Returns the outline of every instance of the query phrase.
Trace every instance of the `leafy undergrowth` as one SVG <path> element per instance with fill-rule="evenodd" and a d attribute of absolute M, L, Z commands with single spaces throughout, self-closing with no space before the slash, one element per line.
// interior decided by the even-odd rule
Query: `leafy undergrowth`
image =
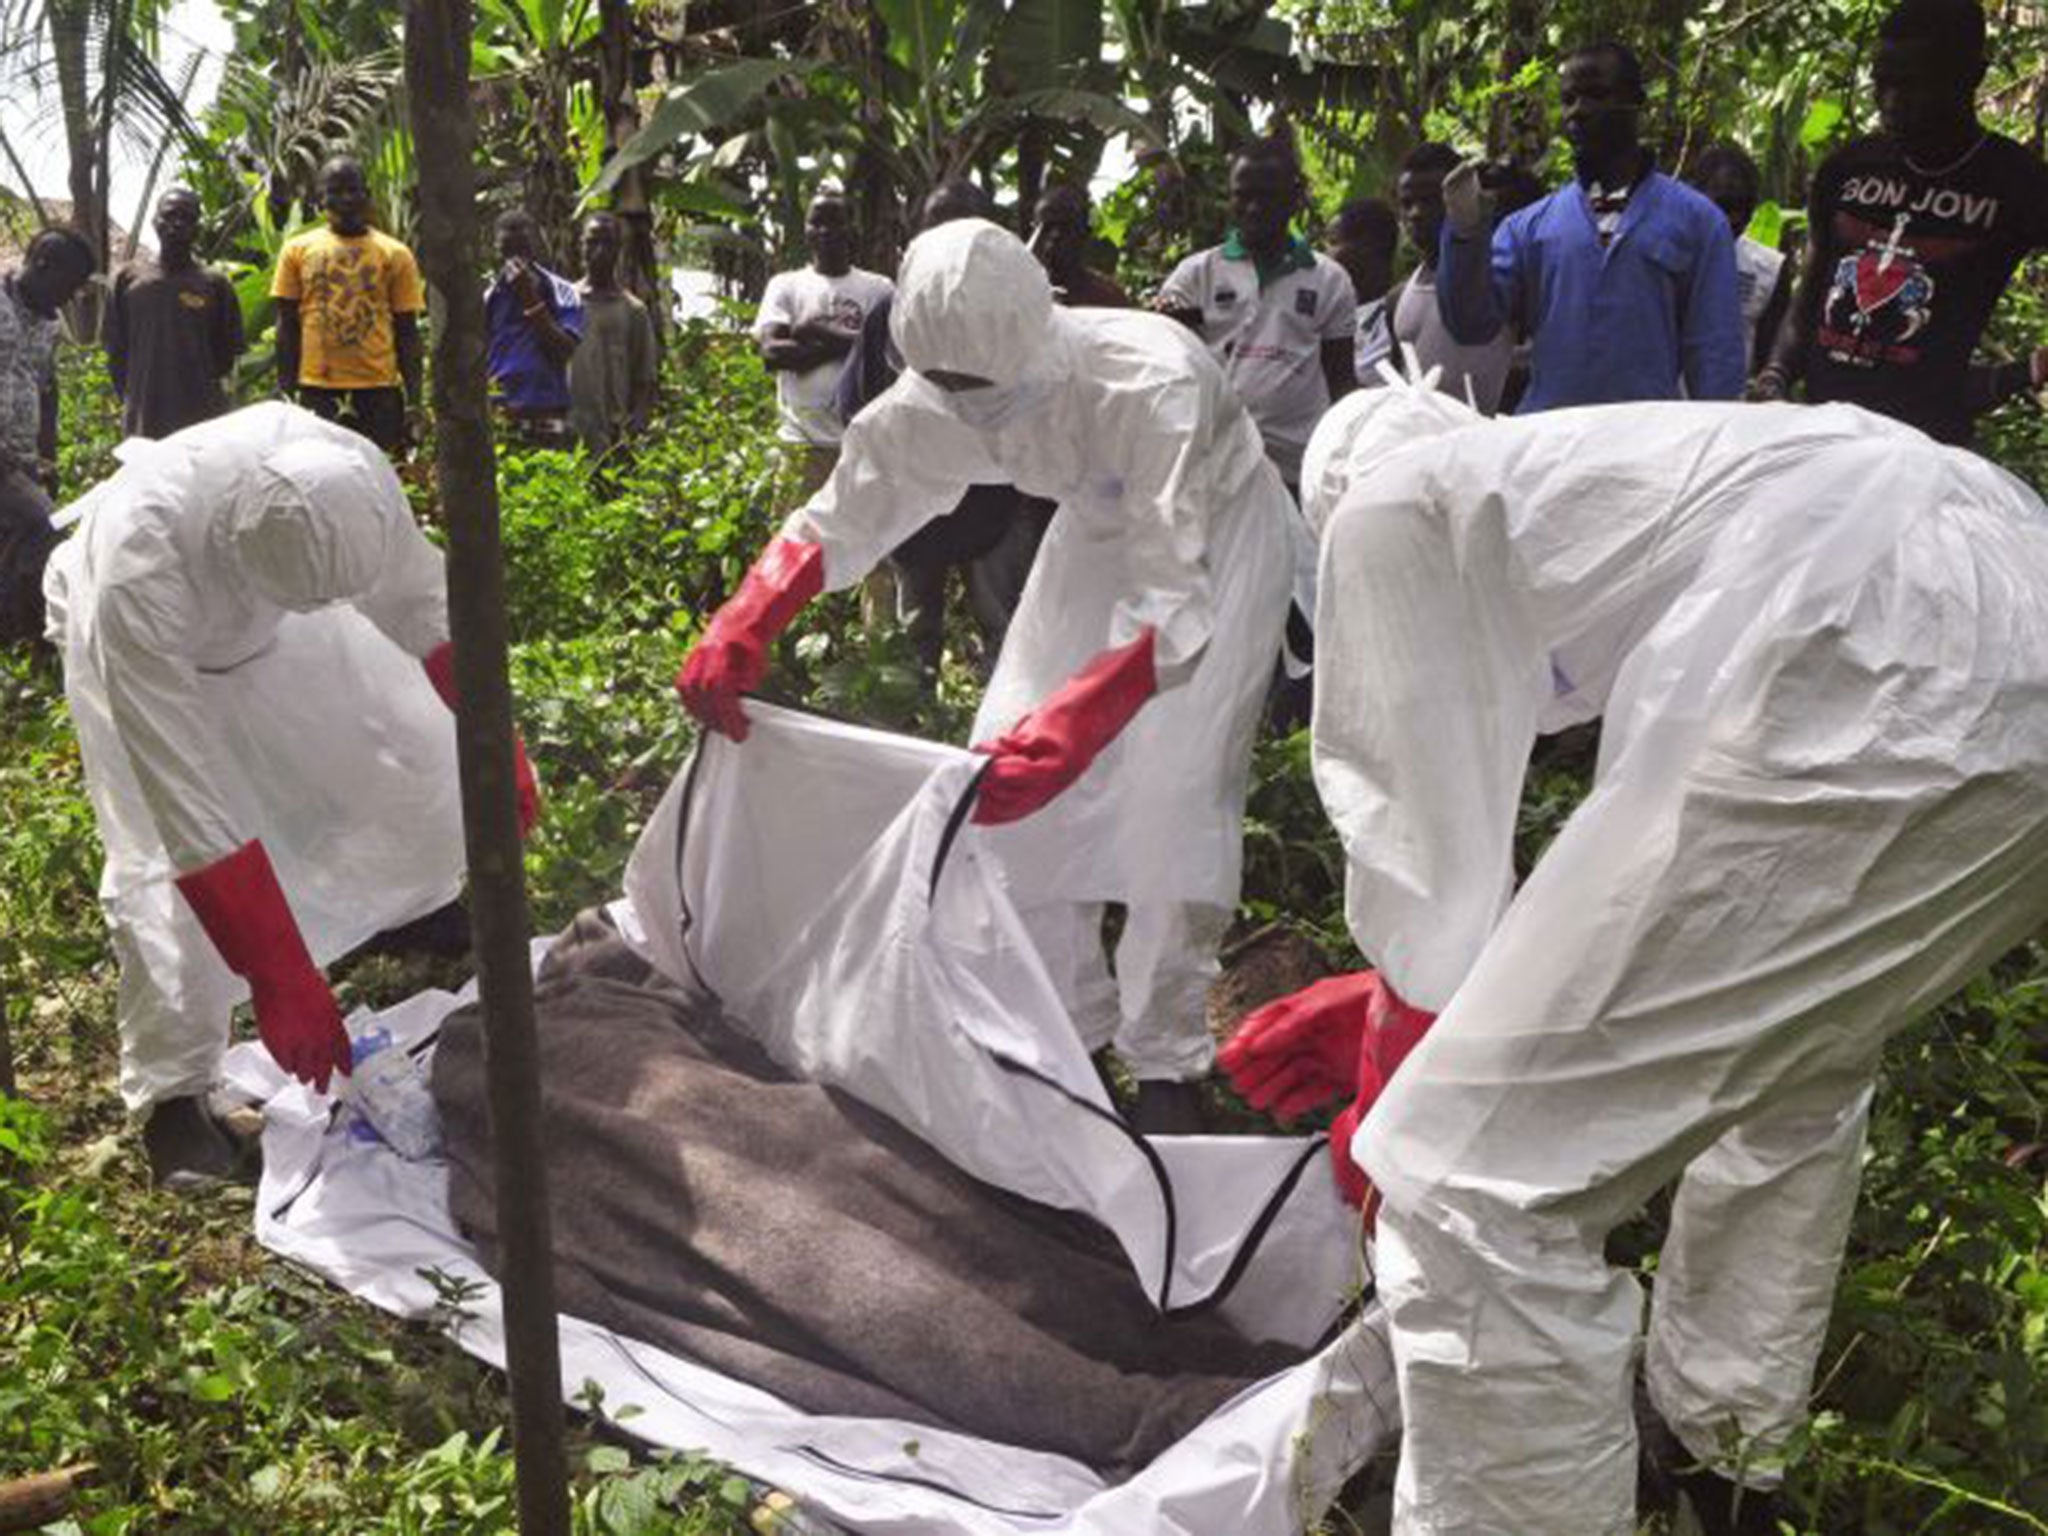
<path fill-rule="evenodd" d="M 11 1103 L 0 1125 L 0 1155 L 7 1162 L 9 1266 L 0 1286 L 11 1364 L 0 1393 L 0 1439 L 10 1471 L 94 1461 L 99 1478 L 70 1529 L 88 1532 L 289 1530 L 478 1532 L 510 1529 L 514 1485 L 497 1429 L 508 1413 L 499 1379 L 449 1347 L 433 1323 L 401 1324 L 348 1301 L 287 1265 L 266 1261 L 251 1241 L 246 1191 L 185 1198 L 171 1207 L 145 1189 L 133 1158 L 96 1141 L 79 1156 L 57 1158 L 67 1121 Z M 580 1531 L 743 1530 L 756 1498 L 747 1484 L 701 1462 L 669 1461 L 620 1479 L 630 1460 L 618 1448 L 578 1436 Z M 633 1505 L 651 1511 L 658 1497 L 694 1507 L 688 1526 L 611 1518 Z"/>
<path fill-rule="evenodd" d="M 246 1191 L 182 1200 L 152 1193 L 114 1091 L 113 973 L 94 897 L 99 852 L 54 668 L 15 657 L 0 667 L 0 991 L 20 1093 L 0 1103 L 0 1478 L 86 1461 L 100 1469 L 66 1532 L 499 1532 L 515 1528 L 502 1382 L 443 1338 L 464 1300 L 450 1291 L 440 1318 L 400 1324 L 305 1276 L 253 1246 Z M 2027 948 L 1895 1044 L 1885 1060 L 1858 1215 L 1821 1373 L 1817 1414 L 1790 1482 L 1799 1535 L 2048 1532 L 2048 950 Z M 548 814 L 527 850 L 535 925 L 548 929 L 616 891 L 632 841 L 691 741 L 669 683 L 698 620 L 730 589 L 792 495 L 768 438 L 768 384 L 746 347 L 703 332 L 686 338 L 656 438 L 632 463 L 507 452 L 501 473 L 521 726 L 545 781 Z M 853 595 L 814 603 L 780 651 L 768 692 L 854 717 L 963 741 L 978 688 L 972 666 L 951 661 L 934 698 L 897 642 L 866 637 Z M 1248 814 L 1245 926 L 1287 922 L 1343 967 L 1359 963 L 1342 921 L 1342 862 L 1309 778 L 1305 733 L 1262 744 Z M 573 1435 L 578 1531 L 721 1533 L 772 1527 L 762 1490 L 696 1457 L 645 1457 L 578 1414 Z M 1545 749 L 1525 794 L 1517 863 L 1525 869 L 1583 795 L 1593 743 L 1576 739 Z M 73 485 L 105 466 L 107 425 L 90 372 L 74 366 L 66 401 Z M 449 972 L 378 958 L 336 972 L 344 1004 L 388 1002 Z M 1344 1535 L 1383 1529 L 1389 1466 L 1362 1477 L 1327 1526 Z M 1654 1210 L 1616 1237 L 1615 1254 L 1653 1282 L 1662 1219 Z M 2032 417 L 2000 424 L 2000 448 L 2039 482 L 2048 453 Z M 1216 1105 L 1233 1127 L 1261 1123 L 1218 1088 Z M 431 522 L 430 478 L 411 477 Z M 606 1404 L 607 1416 L 631 1428 L 630 1407 Z"/>
<path fill-rule="evenodd" d="M 153 1192 L 114 1090 L 113 973 L 92 895 L 98 853 L 72 747 L 49 679 L 17 667 L 0 676 L 0 795 L 9 813 L 0 840 L 0 959 L 20 1095 L 0 1101 L 0 1479 L 89 1462 L 98 1470 L 64 1532 L 504 1532 L 515 1528 L 511 1461 L 500 1443 L 508 1412 L 501 1382 L 441 1336 L 460 1315 L 460 1297 L 450 1294 L 444 1316 L 406 1324 L 362 1305 L 256 1248 L 246 1188 L 181 1199 Z M 572 1441 L 579 1533 L 685 1532 L 711 1536 L 768 1528 L 762 1491 L 698 1457 L 638 1459 L 579 1417 Z M 446 964 L 371 959 L 336 972 L 342 1004 L 379 1003 L 455 978 Z"/>

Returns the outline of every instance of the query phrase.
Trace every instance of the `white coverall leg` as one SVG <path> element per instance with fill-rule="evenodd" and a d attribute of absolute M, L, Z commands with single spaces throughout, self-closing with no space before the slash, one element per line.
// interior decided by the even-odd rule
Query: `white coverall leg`
<path fill-rule="evenodd" d="M 1387 1201 L 1379 1224 L 1378 1285 L 1390 1312 L 1407 1428 L 1395 1528 L 1454 1536 L 1617 1536 L 1634 1531 L 1634 1436 L 1628 1405 L 1641 1300 L 1634 1279 L 1605 1265 L 1602 1240 L 1656 1189 L 1683 1172 L 1649 1344 L 1651 1394 L 1693 1453 L 1757 1486 L 1774 1481 L 1773 1458 L 1802 1418 L 1853 1204 L 1871 1075 L 1884 1039 L 2037 927 L 2048 904 L 2048 772 L 2033 732 L 2008 728 L 2022 679 L 2048 661 L 2047 618 L 1968 591 L 1952 530 L 1932 520 L 1850 591 L 1799 601 L 1729 657 L 1649 644 L 1636 677 L 1704 690 L 1704 730 L 1659 733 L 1657 699 L 1623 722 L 1620 754 L 1524 887 L 1435 1028 L 1399 1073 L 1355 1145 Z"/>
<path fill-rule="evenodd" d="M 120 1036 L 120 1090 L 125 1104 L 139 1112 L 164 1101 L 205 1094 L 215 1085 L 228 1040 L 232 1009 L 246 995 L 247 987 L 222 966 L 204 963 L 213 957 L 197 924 L 179 903 L 168 877 L 129 892 L 101 888 L 111 945 L 119 970 L 117 1013 Z"/>
<path fill-rule="evenodd" d="M 1656 1409 L 1696 1458 L 1741 1473 L 1739 1480 L 1758 1485 L 1774 1481 L 1775 1461 L 1807 1416 L 1807 1393 L 1821 1349 L 1860 1183 L 1861 1157 L 1872 1094 L 1868 1084 L 1843 1101 L 1830 1083 L 1808 1096 L 1792 1095 L 1759 1108 L 1692 1162 L 1679 1185 L 1653 1291 L 1646 1380 Z"/>
<path fill-rule="evenodd" d="M 1405 1432 L 1394 1527 L 1406 1536 L 1633 1536 L 1635 1456 L 1630 1400 L 1642 1303 L 1634 1279 L 1605 1265 L 1603 1239 L 1660 1187 L 1682 1176 L 1651 1327 L 1651 1395 L 1694 1454 L 1750 1486 L 1768 1486 L 1809 1391 L 1851 1210 L 1872 1077 L 1884 1040 L 2048 917 L 2048 515 L 2032 492 L 1982 460 L 1855 409 L 1678 404 L 1596 408 L 1459 427 L 1426 393 L 1375 391 L 1335 407 L 1309 450 L 1311 501 L 1323 530 L 1314 758 L 1317 787 L 1347 852 L 1347 916 L 1354 938 L 1404 1000 L 1441 1015 L 1366 1118 L 1351 1150 L 1383 1195 L 1376 1269 L 1401 1385 Z M 1604 716 L 1603 756 L 1593 790 L 1517 893 L 1511 860 L 1519 789 L 1536 729 Z"/>
<path fill-rule="evenodd" d="M 1086 1047 L 1091 1053 L 1112 1045 L 1137 1080 L 1194 1081 L 1212 1070 L 1215 1048 L 1206 1023 L 1207 994 L 1220 969 L 1216 954 L 1233 917 L 1230 909 L 1208 903 L 1137 903 L 1127 907 L 1112 974 L 1101 936 L 1104 908 L 1101 904 L 1059 903 L 1032 908 L 1022 916 Z"/>

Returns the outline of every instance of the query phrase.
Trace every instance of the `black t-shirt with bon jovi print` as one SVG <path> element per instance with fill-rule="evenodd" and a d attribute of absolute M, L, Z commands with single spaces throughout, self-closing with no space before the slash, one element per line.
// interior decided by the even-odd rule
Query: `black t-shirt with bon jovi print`
<path fill-rule="evenodd" d="M 1916 170 L 1896 140 L 1879 134 L 1853 141 L 1828 159 L 1815 176 L 1809 201 L 1810 229 L 1819 246 L 1824 293 L 1806 369 L 1809 400 L 1851 402 L 1911 423 L 1944 442 L 1967 443 L 1972 430 L 1968 365 L 1977 342 L 2015 268 L 2032 252 L 2048 246 L 2048 164 L 2005 136 L 1987 132 L 1973 150 L 1945 165 Z"/>

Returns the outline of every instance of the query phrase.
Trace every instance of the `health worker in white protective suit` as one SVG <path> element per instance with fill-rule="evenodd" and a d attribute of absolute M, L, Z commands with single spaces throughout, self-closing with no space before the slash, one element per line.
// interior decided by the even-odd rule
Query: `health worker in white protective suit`
<path fill-rule="evenodd" d="M 1805 1407 L 1852 1212 L 1874 1073 L 1883 1041 L 2048 918 L 2048 508 L 1991 463 L 1851 406 L 1627 405 L 1480 422 L 1455 403 L 1406 391 L 1337 408 L 1311 448 L 1310 505 L 1323 527 L 1314 757 L 1317 788 L 1346 848 L 1348 925 L 1379 971 L 1320 985 L 1251 1018 L 1224 1063 L 1253 1099 L 1286 1113 L 1357 1090 L 1340 1143 L 1378 1190 L 1377 1287 L 1388 1310 L 1405 1420 L 1394 1529 L 1410 1536 L 1618 1536 L 1636 1531 L 1637 1442 L 1631 1411 L 1641 1299 L 1634 1278 L 1605 1264 L 1602 1240 L 1662 1186 L 1678 1181 L 1648 1327 L 1646 1424 L 1682 1442 L 1683 1489 L 1710 1531 L 1774 1531 L 1771 1491 Z M 1535 734 L 1603 716 L 1595 786 L 1517 893 L 1510 864 L 1520 787 Z"/>
<path fill-rule="evenodd" d="M 1197 339 L 1167 318 L 1140 312 L 1055 308 L 1045 271 L 1013 235 L 984 220 L 957 220 L 928 231 L 909 246 L 899 276 L 891 335 L 909 370 L 849 426 L 834 476 L 788 523 L 708 627 L 677 681 L 687 707 L 711 727 L 745 737 L 739 694 L 763 680 L 771 641 L 814 594 L 851 586 L 903 539 L 956 505 L 972 483 L 1006 483 L 1059 504 L 975 720 L 974 739 L 991 756 L 974 814 L 986 826 L 1032 817 L 989 838 L 1070 1012 L 1091 1048 L 1113 1041 L 1140 1084 L 1139 1126 L 1155 1132 L 1196 1128 L 1194 1084 L 1214 1060 L 1203 1004 L 1239 888 L 1242 805 L 1260 710 L 1289 602 L 1291 503 L 1250 419 Z M 1128 904 L 1112 980 L 1100 938 L 1103 903 Z"/>
<path fill-rule="evenodd" d="M 417 529 L 395 472 L 372 443 L 292 405 L 266 402 L 121 451 L 124 467 L 77 505 L 78 531 L 53 557 L 44 584 L 106 859 L 100 892 L 120 969 L 121 1094 L 145 1117 L 144 1141 L 159 1183 L 205 1183 L 231 1171 L 232 1151 L 207 1110 L 236 1001 L 252 995 L 259 1037 L 281 1067 L 321 1090 L 350 1066 L 350 1045 L 331 991 L 319 968 L 384 929 L 430 913 L 459 893 L 464 857 L 452 721 L 453 684 L 442 555 Z M 520 752 L 522 818 L 529 826 L 538 800 Z"/>

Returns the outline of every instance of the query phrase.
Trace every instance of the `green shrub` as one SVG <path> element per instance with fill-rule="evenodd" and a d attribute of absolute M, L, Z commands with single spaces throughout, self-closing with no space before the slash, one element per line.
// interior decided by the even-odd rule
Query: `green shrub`
<path fill-rule="evenodd" d="M 248 1240 L 246 1196 L 177 1204 L 175 1223 L 112 1136 L 112 972 L 94 896 L 99 850 L 57 678 L 20 656 L 0 664 L 0 996 L 25 1084 L 43 1108 L 0 1098 L 0 1477 L 88 1458 L 106 1470 L 70 1531 L 510 1531 L 511 1462 L 490 1426 L 506 1421 L 500 1386 L 423 1325 L 396 1324 L 261 1258 Z M 2048 1532 L 2048 1174 L 2048 948 L 2012 956 L 1886 1052 L 1859 1209 L 1794 1498 L 1804 1532 Z M 772 386 L 746 340 L 698 326 L 676 338 L 656 429 L 628 455 L 506 450 L 499 469 L 518 715 L 548 803 L 526 858 L 535 925 L 545 932 L 616 892 L 635 836 L 695 739 L 670 686 L 688 644 L 774 530 L 793 493 L 772 441 Z M 852 592 L 813 602 L 778 649 L 764 693 L 844 716 L 964 743 L 979 691 L 971 668 L 952 660 L 934 698 L 898 637 L 868 633 Z M 1302 927 L 1344 965 L 1360 964 L 1343 921 L 1343 859 L 1311 782 L 1306 732 L 1259 745 L 1247 810 L 1244 915 Z M 579 1441 L 578 1530 L 596 1532 L 745 1530 L 754 1490 L 700 1457 L 634 1462 L 617 1446 Z M 65 476 L 74 493 L 109 468 L 114 418 L 96 365 L 75 355 L 65 362 Z M 1525 871 L 1584 794 L 1590 762 L 1583 745 L 1546 756 L 1529 777 L 1518 828 L 1517 867 Z M 2048 482 L 2048 434 L 2038 413 L 2016 404 L 1993 421 L 1985 441 L 2017 472 Z M 347 972 L 350 997 L 379 1002 L 419 985 L 416 973 L 378 961 Z M 2039 293 L 2011 299 L 1999 322 L 2009 344 L 2048 330 Z M 1653 1278 L 1662 1215 L 1651 1212 L 1616 1247 Z M 436 517 L 430 478 L 413 475 L 422 515 Z"/>

